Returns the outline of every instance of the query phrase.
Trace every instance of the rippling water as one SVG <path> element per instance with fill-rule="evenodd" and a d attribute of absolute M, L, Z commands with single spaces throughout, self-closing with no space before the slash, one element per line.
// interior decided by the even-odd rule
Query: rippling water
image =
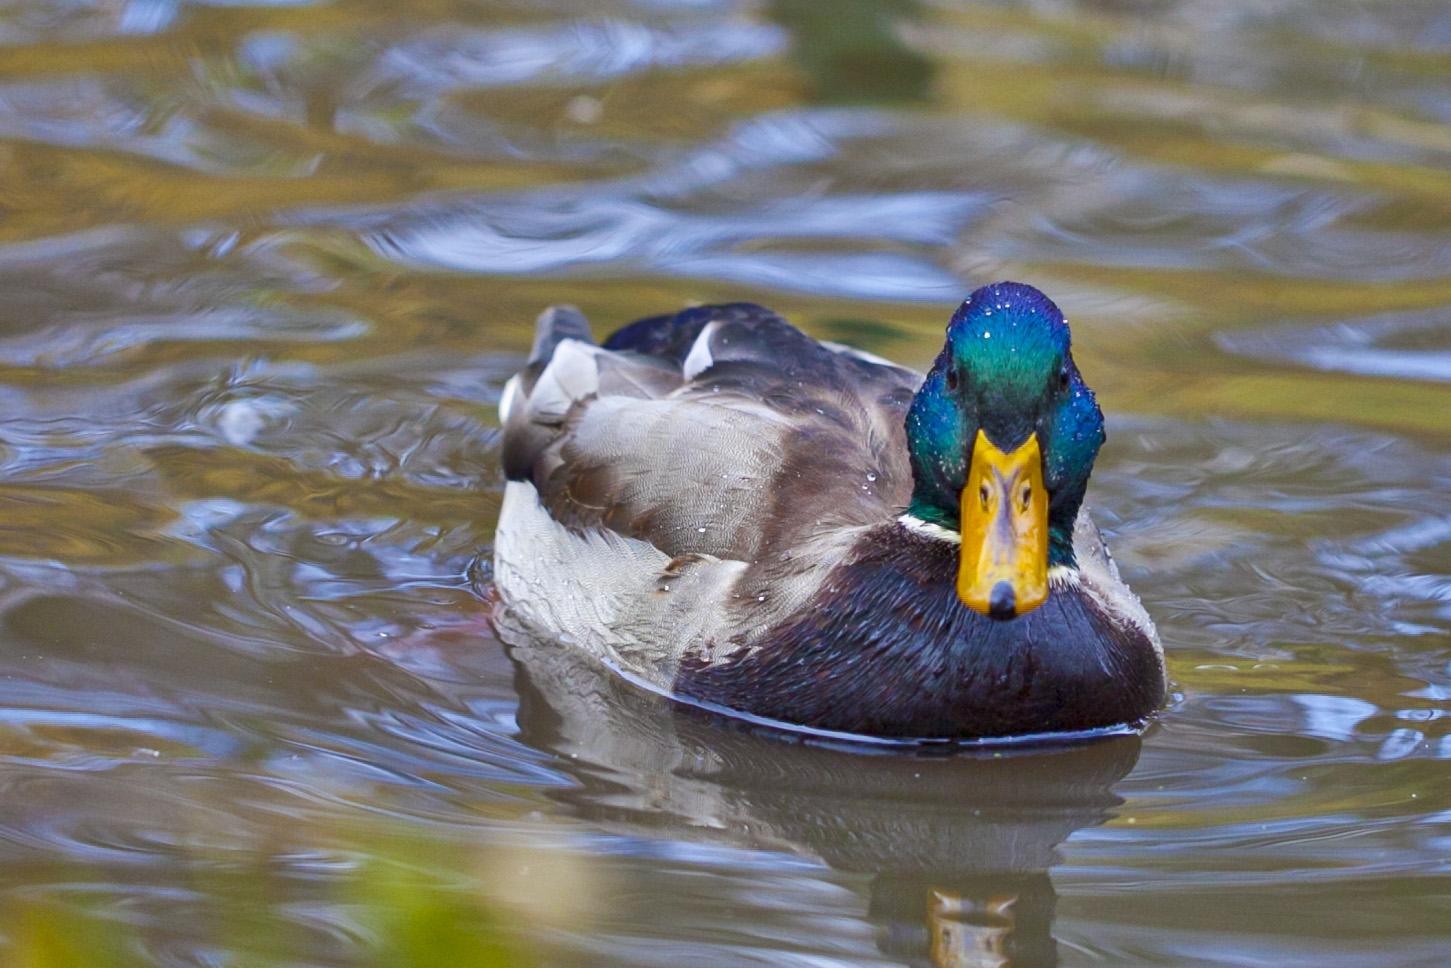
<path fill-rule="evenodd" d="M 375 926 L 341 884 L 407 842 L 461 894 L 493 899 L 545 964 L 1442 966 L 1451 961 L 1451 14 L 1441 0 L 1076 0 L 970 3 L 923 0 L 608 0 L 221 2 L 198 0 L 23 0 L 0 7 L 0 911 L 87 909 L 161 965 L 354 964 Z M 694 301 L 750 298 L 782 309 L 812 332 L 921 366 L 936 352 L 945 315 L 966 290 L 997 277 L 1027 280 L 1052 293 L 1074 323 L 1078 360 L 1109 414 L 1109 437 L 1090 495 L 1126 573 L 1159 623 L 1180 697 L 1146 736 L 1033 755 L 918 757 L 800 746 L 683 714 L 544 649 L 504 650 L 468 577 L 489 543 L 500 494 L 496 402 L 545 303 L 576 302 L 604 329 Z"/>

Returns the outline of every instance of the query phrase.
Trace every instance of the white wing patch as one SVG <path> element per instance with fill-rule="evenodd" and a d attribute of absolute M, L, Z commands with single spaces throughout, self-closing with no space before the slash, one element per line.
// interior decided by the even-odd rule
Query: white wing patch
<path fill-rule="evenodd" d="M 599 369 L 595 357 L 599 349 L 576 340 L 566 339 L 556 347 L 548 365 L 538 378 L 528 399 L 532 419 L 541 422 L 557 422 L 562 419 L 574 402 L 597 392 L 599 385 Z"/>
<path fill-rule="evenodd" d="M 683 376 L 686 383 L 707 370 L 715 363 L 710 346 L 711 339 L 722 324 L 718 321 L 714 321 L 704 326 L 683 362 Z"/>
<path fill-rule="evenodd" d="M 516 374 L 505 383 L 498 406 L 500 425 L 507 424 L 511 413 L 514 411 L 520 395 L 520 376 Z"/>

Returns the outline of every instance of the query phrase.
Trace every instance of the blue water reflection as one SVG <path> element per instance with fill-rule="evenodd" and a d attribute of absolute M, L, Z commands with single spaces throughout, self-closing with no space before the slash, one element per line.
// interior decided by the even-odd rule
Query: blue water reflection
<path fill-rule="evenodd" d="M 909 0 L 658 0 L 377 3 L 25 0 L 0 18 L 0 850 L 0 911 L 38 899 L 86 909 L 130 931 L 151 964 L 276 963 L 255 937 L 298 938 L 287 964 L 354 964 L 373 927 L 347 893 L 357 872 L 410 838 L 458 859 L 454 888 L 499 903 L 550 964 L 879 964 L 1429 966 L 1445 961 L 1451 741 L 1451 244 L 1446 4 L 1093 0 L 946 4 Z M 725 297 L 776 304 L 813 332 L 919 365 L 937 351 L 946 314 L 963 291 L 1001 276 L 1038 283 L 1063 304 L 1110 425 L 1089 501 L 1166 640 L 1177 699 L 1142 739 L 1010 758 L 880 756 L 789 743 L 675 710 L 600 675 L 500 641 L 471 579 L 484 579 L 499 490 L 497 402 L 544 304 L 578 302 L 601 333 L 638 316 Z M 238 906 L 264 928 L 223 931 Z"/>

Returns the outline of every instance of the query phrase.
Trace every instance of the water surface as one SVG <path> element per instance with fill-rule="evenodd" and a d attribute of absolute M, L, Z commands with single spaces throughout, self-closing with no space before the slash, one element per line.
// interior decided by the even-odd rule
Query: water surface
<path fill-rule="evenodd" d="M 358 964 L 379 941 L 378 905 L 357 893 L 362 871 L 406 869 L 482 911 L 541 963 L 567 965 L 1445 966 L 1451 957 L 1451 13 L 1437 0 L 941 2 L 922 0 L 608 0 L 246 2 L 27 0 L 0 9 L 0 932 L 21 945 L 14 912 L 85 912 L 155 965 Z M 576 302 L 598 330 L 693 302 L 753 298 L 817 334 L 922 367 L 962 294 L 998 277 L 1032 282 L 1054 295 L 1073 323 L 1078 361 L 1110 417 L 1090 497 L 1123 569 L 1160 625 L 1180 698 L 1144 736 L 1037 754 L 910 757 L 819 748 L 743 732 L 643 697 L 550 650 L 503 648 L 469 579 L 487 553 L 501 491 L 496 403 L 544 304 Z"/>

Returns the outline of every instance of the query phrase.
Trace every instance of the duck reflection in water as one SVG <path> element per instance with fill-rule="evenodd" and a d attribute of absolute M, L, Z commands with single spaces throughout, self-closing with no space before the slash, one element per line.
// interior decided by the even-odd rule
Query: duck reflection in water
<path fill-rule="evenodd" d="M 1036 968 L 1058 964 L 1053 924 L 1056 894 L 1048 872 L 1063 840 L 1078 829 L 1102 823 L 1121 801 L 1111 789 L 1138 761 L 1138 736 L 1116 736 L 1071 746 L 927 753 L 832 747 L 797 741 L 688 708 L 634 687 L 575 650 L 533 640 L 500 616 L 499 631 L 515 664 L 520 739 L 569 763 L 579 785 L 553 794 L 572 814 L 593 823 L 638 835 L 722 841 L 743 847 L 786 849 L 842 871 L 871 877 L 866 906 L 882 954 L 902 963 L 958 968 Z"/>

